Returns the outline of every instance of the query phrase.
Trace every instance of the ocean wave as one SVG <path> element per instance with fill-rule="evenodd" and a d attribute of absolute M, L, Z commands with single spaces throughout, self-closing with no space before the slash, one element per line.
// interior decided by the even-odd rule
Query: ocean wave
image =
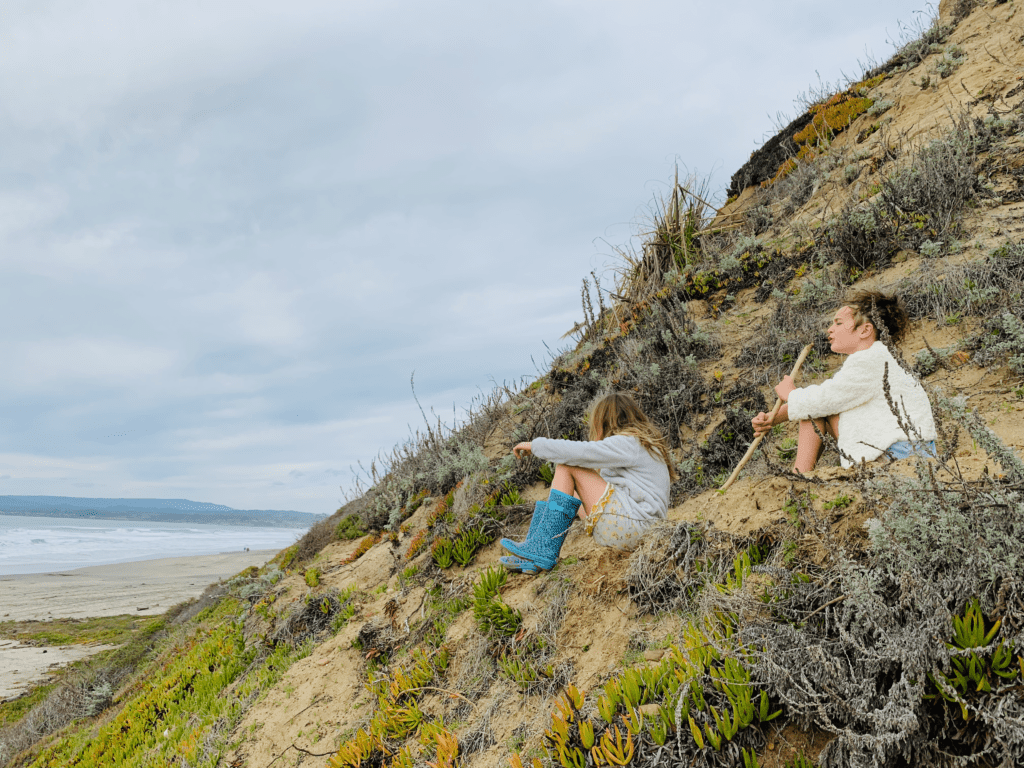
<path fill-rule="evenodd" d="M 304 530 L 153 522 L 133 523 L 129 526 L 103 521 L 64 520 L 59 518 L 0 516 L 0 575 L 43 572 L 130 561 L 236 552 L 244 550 L 279 549 L 291 545 L 303 534 Z"/>

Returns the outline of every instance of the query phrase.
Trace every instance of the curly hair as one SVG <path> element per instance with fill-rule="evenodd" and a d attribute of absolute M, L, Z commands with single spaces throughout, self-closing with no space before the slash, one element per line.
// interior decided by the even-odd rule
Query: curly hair
<path fill-rule="evenodd" d="M 910 321 L 907 313 L 900 300 L 877 291 L 859 291 L 851 296 L 847 304 L 853 312 L 854 327 L 858 327 L 868 321 L 875 327 L 877 338 L 882 338 L 884 329 L 893 344 L 899 344 L 906 334 Z"/>
<path fill-rule="evenodd" d="M 614 435 L 628 435 L 636 438 L 651 456 L 664 462 L 668 468 L 671 481 L 675 481 L 678 477 L 669 452 L 667 440 L 661 432 L 647 417 L 629 394 L 613 393 L 599 398 L 592 406 L 589 412 L 589 439 L 593 441 Z"/>

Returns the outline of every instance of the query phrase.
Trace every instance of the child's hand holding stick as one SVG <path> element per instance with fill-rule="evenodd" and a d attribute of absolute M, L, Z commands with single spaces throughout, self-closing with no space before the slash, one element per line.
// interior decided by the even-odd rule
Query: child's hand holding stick
<path fill-rule="evenodd" d="M 756 436 L 749 447 L 746 453 L 730 476 L 720 489 L 721 492 L 726 491 L 734 482 L 743 468 L 748 462 L 755 450 L 756 450 L 767 431 Z M 801 367 L 813 347 L 812 343 L 803 348 L 790 374 L 790 378 L 795 381 Z M 773 422 L 781 407 L 783 402 L 781 398 L 778 398 L 769 416 L 768 422 L 769 424 Z"/>

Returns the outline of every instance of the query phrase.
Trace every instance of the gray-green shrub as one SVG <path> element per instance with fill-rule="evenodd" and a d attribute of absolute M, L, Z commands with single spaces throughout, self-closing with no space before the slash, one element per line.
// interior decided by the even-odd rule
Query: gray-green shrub
<path fill-rule="evenodd" d="M 939 400 L 935 410 L 940 422 L 966 431 L 984 450 L 999 471 L 984 475 L 980 481 L 965 482 L 954 463 L 943 467 L 949 480 L 940 480 L 936 466 L 927 460 L 917 460 L 915 477 L 883 472 L 861 482 L 866 503 L 877 512 L 870 524 L 870 549 L 865 557 L 844 550 L 824 524 L 812 532 L 834 553 L 834 562 L 808 570 L 799 578 L 774 570 L 773 619 L 753 622 L 741 631 L 747 641 L 764 649 L 757 657 L 754 679 L 779 697 L 788 716 L 804 726 L 824 728 L 835 736 L 818 758 L 821 767 L 864 766 L 891 768 L 907 765 L 955 766 L 970 760 L 979 765 L 1019 765 L 1024 758 L 1024 704 L 1012 686 L 995 682 L 990 693 L 969 698 L 970 727 L 949 722 L 949 710 L 930 682 L 938 672 L 950 672 L 952 660 L 953 619 L 976 599 L 989 623 L 1003 619 L 997 640 L 1024 648 L 1024 497 L 1024 464 L 963 402 Z M 976 653 L 992 653 L 993 645 Z"/>

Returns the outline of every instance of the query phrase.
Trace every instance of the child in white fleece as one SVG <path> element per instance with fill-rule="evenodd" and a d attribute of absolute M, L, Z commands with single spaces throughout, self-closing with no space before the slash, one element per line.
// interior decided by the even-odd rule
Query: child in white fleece
<path fill-rule="evenodd" d="M 930 403 L 922 385 L 901 367 L 881 340 L 877 323 L 884 326 L 893 345 L 903 339 L 910 320 L 897 299 L 877 292 L 861 292 L 837 311 L 828 333 L 832 351 L 850 356 L 830 380 L 798 389 L 788 375 L 776 386 L 775 391 L 784 404 L 773 421 L 763 411 L 751 421 L 756 435 L 763 434 L 775 424 L 788 420 L 800 422 L 797 455 L 793 470 L 802 473 L 813 469 L 821 453 L 822 442 L 814 428 L 837 439 L 844 468 L 854 462 L 874 460 L 884 453 L 895 459 L 916 455 L 934 455 L 936 432 Z M 886 364 L 890 395 L 910 433 L 902 429 L 885 396 Z"/>

